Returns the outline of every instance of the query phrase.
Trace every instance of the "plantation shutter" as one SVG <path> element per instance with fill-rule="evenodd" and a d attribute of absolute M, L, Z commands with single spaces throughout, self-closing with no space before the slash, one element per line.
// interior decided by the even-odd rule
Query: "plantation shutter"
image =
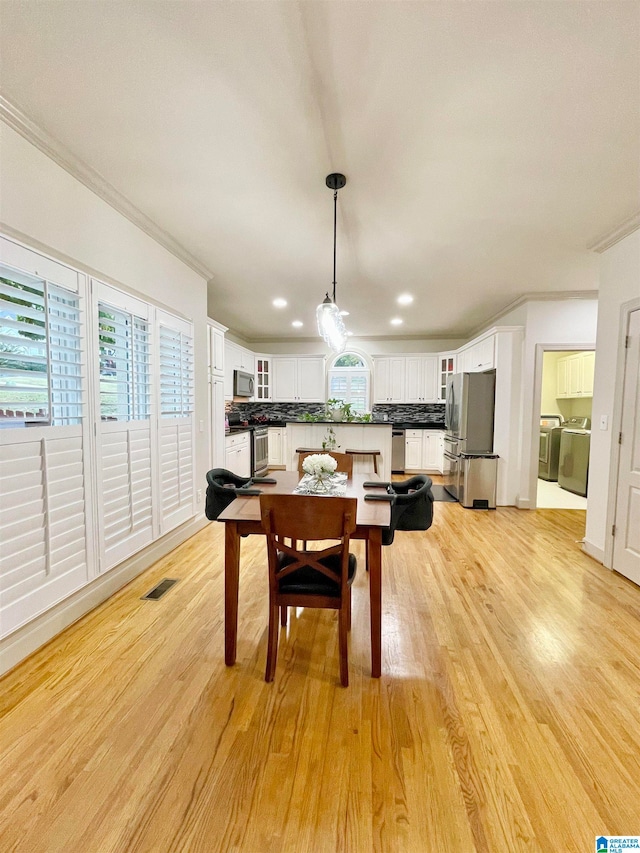
<path fill-rule="evenodd" d="M 340 400 L 344 403 L 350 403 L 354 412 L 362 413 L 368 411 L 369 391 L 369 379 L 370 375 L 368 371 L 349 368 L 335 368 L 329 371 L 329 397 Z"/>
<path fill-rule="evenodd" d="M 66 267 L 2 238 L 0 242 L 4 259 L 10 258 L 17 266 L 0 265 L 0 427 L 0 559 L 0 636 L 7 636 L 81 587 L 89 580 L 87 506 L 86 501 L 87 427 L 83 422 L 83 403 L 86 385 L 83 315 L 79 288 L 81 277 Z M 38 268 L 55 278 L 55 282 L 34 275 Z"/>
<path fill-rule="evenodd" d="M 157 311 L 159 351 L 159 392 L 160 406 L 159 429 L 160 469 L 160 532 L 164 533 L 193 517 L 195 513 L 194 496 L 194 377 L 193 328 L 191 323 L 163 312 Z"/>
<path fill-rule="evenodd" d="M 24 430 L 9 443 L 5 442 L 6 434 L 0 435 L 0 534 L 0 615 L 1 635 L 5 636 L 67 596 L 88 581 L 87 532 L 85 485 L 84 439 L 79 426 L 56 429 Z"/>
<path fill-rule="evenodd" d="M 95 282 L 98 297 L 97 318 L 100 393 L 99 452 L 99 497 L 101 513 L 100 534 L 100 562 L 102 571 L 110 568 L 150 543 L 153 538 L 152 492 L 151 375 L 152 346 L 150 320 L 151 309 L 146 303 L 99 282 Z"/>
<path fill-rule="evenodd" d="M 0 421 L 4 427 L 22 427 L 26 425 L 59 425 L 80 424 L 82 417 L 82 397 L 83 367 L 81 349 L 80 305 L 78 294 L 0 264 Z"/>

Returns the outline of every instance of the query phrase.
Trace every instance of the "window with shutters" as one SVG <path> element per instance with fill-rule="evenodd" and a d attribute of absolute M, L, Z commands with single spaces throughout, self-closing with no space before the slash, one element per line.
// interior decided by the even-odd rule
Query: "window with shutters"
<path fill-rule="evenodd" d="M 182 417 L 192 415 L 194 406 L 194 378 L 193 335 L 160 323 L 159 336 L 160 358 L 160 412 L 162 417 Z"/>
<path fill-rule="evenodd" d="M 329 398 L 340 400 L 345 403 L 350 403 L 353 411 L 359 413 L 363 413 L 370 410 L 369 402 L 370 398 L 370 372 L 363 358 L 356 353 L 348 352 L 337 357 L 329 371 Z"/>
<path fill-rule="evenodd" d="M 81 344 L 80 308 L 78 294 L 4 266 L 0 266 L 0 424 L 9 427 L 20 427 L 36 425 L 62 426 L 80 423 L 82 418 L 82 393 L 83 371 Z"/>
<path fill-rule="evenodd" d="M 98 432 L 99 463 L 97 475 L 101 517 L 99 529 L 100 567 L 103 572 L 153 541 L 154 507 L 153 482 L 155 436 L 151 421 L 151 362 L 153 355 L 151 340 L 152 308 L 145 302 L 94 280 L 93 285 L 97 298 L 96 310 L 99 369 L 100 422 Z"/>
<path fill-rule="evenodd" d="M 193 422 L 194 388 L 193 325 L 164 311 L 157 311 L 157 319 L 159 350 L 159 385 L 160 407 L 159 429 L 160 489 L 160 529 L 163 534 L 194 515 L 194 426 Z"/>
<path fill-rule="evenodd" d="M 192 323 L 160 310 L 140 298 L 83 275 L 75 269 L 0 235 L 0 558 L 0 638 L 12 633 L 108 570 L 195 514 L 194 348 Z"/>
<path fill-rule="evenodd" d="M 87 583 L 90 577 L 87 495 L 87 441 L 90 422 L 83 407 L 86 384 L 84 341 L 84 278 L 72 270 L 0 236 L 0 246 L 5 262 L 0 267 L 0 428 L 0 525 L 0 636 L 7 636 Z"/>
<path fill-rule="evenodd" d="M 149 335 L 149 325 L 146 320 L 107 304 L 100 302 L 98 306 L 98 328 L 100 371 L 100 412 L 102 420 L 117 421 L 145 420 L 150 417 L 151 378 Z"/>

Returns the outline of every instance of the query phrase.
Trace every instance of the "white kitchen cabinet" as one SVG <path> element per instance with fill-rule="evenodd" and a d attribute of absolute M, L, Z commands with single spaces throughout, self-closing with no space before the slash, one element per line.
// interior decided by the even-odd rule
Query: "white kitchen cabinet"
<path fill-rule="evenodd" d="M 405 433 L 405 471 L 417 471 L 422 470 L 422 430 L 407 430 Z"/>
<path fill-rule="evenodd" d="M 325 402 L 325 363 L 323 357 L 273 357 L 272 362 L 272 401 L 277 402 Z"/>
<path fill-rule="evenodd" d="M 225 418 L 224 377 L 211 374 L 209 378 L 209 401 L 210 423 L 209 446 L 209 468 L 226 467 L 225 427 Z"/>
<path fill-rule="evenodd" d="M 419 471 L 434 472 L 441 472 L 443 461 L 443 430 L 409 429 L 405 431 L 405 469 L 406 473 Z"/>
<path fill-rule="evenodd" d="M 447 394 L 448 381 L 451 376 L 455 374 L 456 370 L 456 355 L 453 353 L 441 353 L 439 356 L 439 369 L 438 378 L 439 382 L 438 393 L 438 402 L 446 402 Z"/>
<path fill-rule="evenodd" d="M 557 364 L 557 389 L 556 394 L 557 398 L 593 397 L 593 390 L 595 359 L 595 352 L 591 351 L 577 353 L 558 359 Z"/>
<path fill-rule="evenodd" d="M 270 356 L 257 355 L 255 359 L 255 390 L 254 399 L 257 401 L 270 401 L 272 398 L 272 381 L 271 358 Z"/>
<path fill-rule="evenodd" d="M 437 402 L 438 398 L 437 386 L 438 356 L 408 356 L 405 360 L 405 389 L 404 402 L 409 403 L 419 404 Z"/>
<path fill-rule="evenodd" d="M 230 471 L 238 476 L 250 478 L 251 474 L 251 454 L 250 439 L 251 437 L 249 432 L 241 432 L 225 436 L 225 454 L 226 462 L 225 467 Z"/>
<path fill-rule="evenodd" d="M 225 353 L 225 327 L 209 322 L 208 326 L 209 336 L 209 374 L 224 375 Z"/>
<path fill-rule="evenodd" d="M 405 357 L 374 357 L 374 403 L 399 403 L 404 402 L 405 386 Z"/>
<path fill-rule="evenodd" d="M 493 369 L 495 365 L 494 344 L 494 336 L 491 335 L 474 343 L 467 347 L 458 354 L 461 361 L 460 368 L 461 372 L 478 372 Z"/>
<path fill-rule="evenodd" d="M 286 427 L 270 427 L 268 430 L 268 464 L 270 468 L 275 467 L 284 467 L 286 464 L 286 450 L 285 446 L 286 436 Z"/>

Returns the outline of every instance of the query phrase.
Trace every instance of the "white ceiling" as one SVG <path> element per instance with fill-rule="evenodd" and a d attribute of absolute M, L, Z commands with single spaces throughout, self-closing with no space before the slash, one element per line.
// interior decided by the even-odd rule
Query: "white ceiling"
<path fill-rule="evenodd" d="M 459 337 L 467 334 L 524 294 L 590 290 L 598 287 L 598 259 L 587 247 L 640 209 L 640 4 L 636 2 L 377 2 L 370 0 L 227 2 L 220 0 L 146 2 L 0 1 L 3 94 L 168 234 L 210 272 L 210 313 L 248 340 L 315 337 L 314 312 L 332 278 L 333 201 L 324 176 L 338 170 L 348 177 L 338 199 L 338 304 L 351 312 L 347 327 L 361 336 Z M 401 291 L 415 295 L 413 307 L 400 309 L 394 302 Z M 290 302 L 279 312 L 270 303 L 278 295 Z M 388 324 L 395 315 L 405 318 L 399 329 Z M 298 332 L 289 325 L 296 317 L 306 324 Z"/>

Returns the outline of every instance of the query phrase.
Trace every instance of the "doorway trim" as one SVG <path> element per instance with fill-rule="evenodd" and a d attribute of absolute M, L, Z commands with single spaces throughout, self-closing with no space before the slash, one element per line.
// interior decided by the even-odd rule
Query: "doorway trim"
<path fill-rule="evenodd" d="M 618 488 L 619 480 L 620 449 L 618 441 L 613 438 L 620 433 L 622 426 L 623 394 L 624 387 L 626 354 L 626 338 L 630 313 L 640 309 L 640 297 L 624 303 L 620 309 L 618 344 L 611 429 L 611 440 L 609 488 L 608 490 L 603 564 L 608 568 L 614 568 L 613 563 L 614 537 L 611 532 L 616 521 Z"/>
<path fill-rule="evenodd" d="M 532 416 L 531 431 L 532 429 L 531 454 L 529 462 L 529 491 L 530 499 L 529 508 L 533 510 L 537 509 L 537 493 L 539 442 L 540 415 L 542 388 L 543 356 L 545 352 L 563 352 L 596 351 L 595 343 L 584 343 L 574 344 L 562 342 L 564 343 L 536 343 L 535 348 L 535 355 Z"/>

